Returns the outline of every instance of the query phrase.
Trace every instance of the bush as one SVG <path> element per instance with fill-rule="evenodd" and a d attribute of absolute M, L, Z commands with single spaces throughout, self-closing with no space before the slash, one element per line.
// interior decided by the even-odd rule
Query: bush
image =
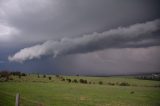
<path fill-rule="evenodd" d="M 24 73 L 22 73 L 21 76 L 28 76 Z"/>
<path fill-rule="evenodd" d="M 78 83 L 78 82 L 75 78 L 73 81 L 74 83 Z"/>
<path fill-rule="evenodd" d="M 81 83 L 87 84 L 87 80 L 81 79 L 78 81 Z"/>
<path fill-rule="evenodd" d="M 49 78 L 50 81 L 51 79 L 51 77 L 47 77 Z"/>
<path fill-rule="evenodd" d="M 38 73 L 38 78 L 40 78 L 40 75 Z"/>
<path fill-rule="evenodd" d="M 9 80 L 13 80 L 13 78 L 9 78 Z"/>
<path fill-rule="evenodd" d="M 61 75 L 56 75 L 57 78 L 61 77 L 59 76 Z"/>
<path fill-rule="evenodd" d="M 0 78 L 4 79 L 4 81 L 8 81 L 11 74 L 9 74 L 11 73 L 7 71 L 4 71 L 0 72 Z"/>
<path fill-rule="evenodd" d="M 70 83 L 71 81 L 71 79 L 65 79 Z"/>
<path fill-rule="evenodd" d="M 19 78 L 21 78 L 21 75 L 19 75 Z"/>
<path fill-rule="evenodd" d="M 126 82 L 122 82 L 118 85 L 123 86 L 130 86 L 130 84 Z"/>
<path fill-rule="evenodd" d="M 116 83 L 108 82 L 108 85 L 114 86 L 115 84 Z"/>
<path fill-rule="evenodd" d="M 131 90 L 130 94 L 134 94 L 136 92 L 132 91 Z"/>
<path fill-rule="evenodd" d="M 64 77 L 63 79 L 62 77 L 61 81 L 65 81 Z"/>
<path fill-rule="evenodd" d="M 15 72 L 11 72 L 12 75 L 17 76 L 21 75 L 21 72 L 17 72 L 19 71 Z"/>
<path fill-rule="evenodd" d="M 83 79 L 80 79 L 79 82 L 82 83 L 83 83 Z"/>
<path fill-rule="evenodd" d="M 102 85 L 104 83 L 101 81 L 99 81 L 99 84 Z"/>
<path fill-rule="evenodd" d="M 43 78 L 46 78 L 46 75 L 44 73 Z"/>
<path fill-rule="evenodd" d="M 65 77 L 62 76 L 58 77 L 60 80 L 65 79 L 63 78 Z"/>
<path fill-rule="evenodd" d="M 87 84 L 88 83 L 87 80 L 84 80 L 84 83 Z"/>
<path fill-rule="evenodd" d="M 7 71 L 4 71 L 0 72 L 0 74 L 1 77 L 6 77 L 10 76 L 10 73 Z"/>

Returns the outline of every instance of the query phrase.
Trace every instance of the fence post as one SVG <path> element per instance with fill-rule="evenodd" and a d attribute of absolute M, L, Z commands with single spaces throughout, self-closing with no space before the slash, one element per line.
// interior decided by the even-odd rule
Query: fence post
<path fill-rule="evenodd" d="M 19 103 L 20 96 L 18 92 L 16 95 L 16 99 L 15 106 L 20 106 Z"/>

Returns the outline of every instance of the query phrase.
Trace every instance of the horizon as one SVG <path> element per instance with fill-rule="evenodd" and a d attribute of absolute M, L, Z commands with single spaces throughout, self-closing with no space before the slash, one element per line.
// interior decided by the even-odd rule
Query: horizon
<path fill-rule="evenodd" d="M 137 73 L 123 74 L 77 74 L 79 73 L 75 74 L 77 73 L 73 74 L 69 74 L 57 73 L 45 73 L 31 72 L 26 71 L 25 73 L 25 71 L 15 70 L 9 70 L 3 69 L 5 70 L 0 70 L 0 72 L 7 72 L 11 73 L 14 72 L 18 72 L 27 74 L 31 74 L 46 75 L 58 75 L 62 76 L 60 75 L 65 76 L 81 76 L 96 77 L 105 77 L 120 76 L 135 76 L 139 75 L 137 76 L 142 75 L 149 75 L 156 74 L 160 74 L 160 72 L 155 72 L 141 73 Z"/>

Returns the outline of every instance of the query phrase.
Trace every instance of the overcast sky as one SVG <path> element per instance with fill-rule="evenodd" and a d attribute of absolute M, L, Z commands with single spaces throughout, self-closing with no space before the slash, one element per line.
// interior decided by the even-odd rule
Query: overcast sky
<path fill-rule="evenodd" d="M 98 75 L 121 74 L 150 73 L 151 72 L 160 72 L 160 10 L 160 4 L 159 0 L 86 0 L 0 0 L 0 69 L 20 70 L 26 72 L 30 72 L 68 74 L 83 74 Z"/>

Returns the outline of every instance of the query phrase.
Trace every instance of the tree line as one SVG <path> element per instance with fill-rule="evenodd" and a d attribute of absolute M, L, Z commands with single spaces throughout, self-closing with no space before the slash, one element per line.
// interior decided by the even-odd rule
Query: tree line
<path fill-rule="evenodd" d="M 10 72 L 6 70 L 2 70 L 1 72 L 0 70 L 0 81 L 5 81 L 12 80 L 14 79 L 10 77 L 11 75 L 15 76 L 19 76 L 17 77 L 21 78 L 21 76 L 28 76 L 26 75 L 28 74 L 17 71 L 15 72 Z"/>

